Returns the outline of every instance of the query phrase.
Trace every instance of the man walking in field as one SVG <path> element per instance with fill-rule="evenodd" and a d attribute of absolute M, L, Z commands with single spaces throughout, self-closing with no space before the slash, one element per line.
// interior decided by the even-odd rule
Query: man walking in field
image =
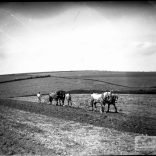
<path fill-rule="evenodd" d="M 38 103 L 41 103 L 41 93 L 39 92 L 37 93 Z"/>
<path fill-rule="evenodd" d="M 72 101 L 70 92 L 66 94 L 66 99 L 69 107 L 69 103 L 72 107 Z"/>

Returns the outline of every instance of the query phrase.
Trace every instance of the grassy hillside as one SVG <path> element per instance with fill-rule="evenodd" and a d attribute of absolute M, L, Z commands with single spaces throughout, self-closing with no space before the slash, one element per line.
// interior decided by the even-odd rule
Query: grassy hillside
<path fill-rule="evenodd" d="M 86 93 L 99 92 L 107 90 L 114 90 L 115 92 L 122 93 L 156 93 L 156 72 L 120 72 L 100 71 L 62 71 L 58 72 L 53 72 L 31 73 L 15 74 L 5 75 L 1 75 L 0 78 L 0 96 L 3 97 L 24 96 L 29 95 L 33 95 L 40 91 L 44 94 L 48 94 L 51 91 L 62 89 L 66 91 L 70 91 L 73 93 Z"/>

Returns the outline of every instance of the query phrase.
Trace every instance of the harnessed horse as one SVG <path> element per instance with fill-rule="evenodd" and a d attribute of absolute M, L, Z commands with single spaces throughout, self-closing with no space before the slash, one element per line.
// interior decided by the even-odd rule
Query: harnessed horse
<path fill-rule="evenodd" d="M 56 101 L 56 105 L 58 105 L 58 102 L 60 106 L 63 106 L 64 105 L 65 95 L 65 91 L 61 90 L 60 90 L 56 92 L 53 92 L 49 93 L 49 101 L 52 105 L 52 101 L 55 100 Z"/>
<path fill-rule="evenodd" d="M 108 104 L 108 110 L 105 112 L 109 112 L 110 105 L 113 105 L 115 109 L 115 112 L 117 112 L 117 108 L 115 104 L 118 98 L 118 96 L 113 94 L 110 92 L 105 92 L 101 94 L 95 93 L 91 94 L 91 100 L 90 104 L 91 102 L 92 111 L 93 111 L 95 107 L 97 110 L 96 104 L 99 103 L 101 104 L 101 113 L 104 112 L 105 105 Z"/>

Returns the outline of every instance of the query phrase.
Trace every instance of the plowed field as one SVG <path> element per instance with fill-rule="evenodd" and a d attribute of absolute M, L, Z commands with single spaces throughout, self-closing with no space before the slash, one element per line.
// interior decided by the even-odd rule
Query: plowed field
<path fill-rule="evenodd" d="M 0 99 L 0 116 L 1 120 L 0 137 L 1 141 L 0 146 L 0 154 L 7 154 L 11 155 L 13 154 L 46 155 L 94 155 L 113 154 L 117 155 L 122 154 L 143 154 L 135 150 L 135 136 L 142 135 L 156 135 L 155 100 L 156 96 L 152 95 L 119 95 L 119 99 L 117 106 L 120 113 L 108 113 L 100 114 L 98 110 L 94 112 L 90 111 L 89 102 L 89 94 L 72 94 L 73 103 L 72 107 L 67 106 L 66 102 L 64 107 L 60 106 L 50 105 L 47 102 L 47 96 L 43 96 L 41 104 L 37 103 L 36 97 L 22 97 L 11 99 Z M 113 108 L 111 108 L 111 112 L 113 112 Z"/>

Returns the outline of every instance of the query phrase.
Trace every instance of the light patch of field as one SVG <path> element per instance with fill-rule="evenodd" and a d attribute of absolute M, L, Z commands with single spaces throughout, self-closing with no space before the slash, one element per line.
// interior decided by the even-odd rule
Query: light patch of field
<path fill-rule="evenodd" d="M 11 129 L 25 135 L 30 138 L 36 142 L 40 143 L 49 149 L 53 149 L 55 155 L 86 155 L 97 155 L 108 154 L 119 155 L 139 154 L 135 151 L 135 147 L 134 141 L 135 137 L 139 134 L 132 133 L 122 132 L 116 130 L 100 127 L 95 126 L 85 123 L 80 123 L 72 121 L 68 121 L 52 117 L 47 117 L 47 116 L 14 109 L 3 107 L 3 110 L 1 110 L 1 116 L 16 123 L 24 124 L 29 126 L 28 127 L 36 128 L 39 131 L 31 131 L 27 129 L 22 130 L 11 125 L 8 127 Z"/>

